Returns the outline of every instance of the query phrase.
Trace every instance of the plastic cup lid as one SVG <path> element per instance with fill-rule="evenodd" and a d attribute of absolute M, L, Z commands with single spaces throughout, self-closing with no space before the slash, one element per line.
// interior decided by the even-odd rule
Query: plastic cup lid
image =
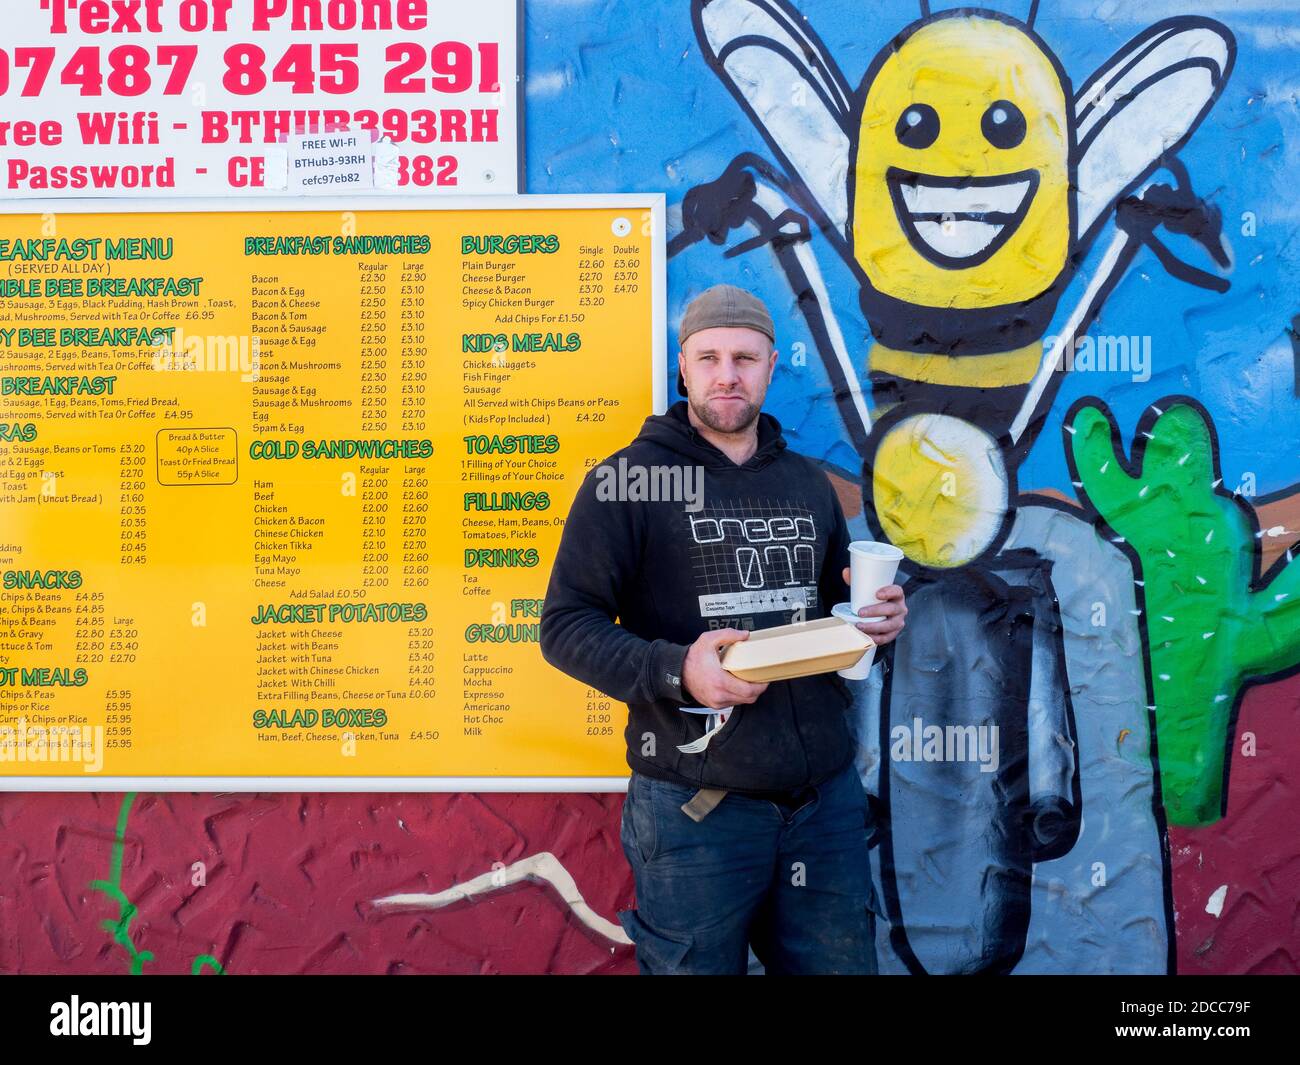
<path fill-rule="evenodd" d="M 865 617 L 860 617 L 853 609 L 851 603 L 847 602 L 843 602 L 834 605 L 832 609 L 833 616 L 847 622 L 854 623 L 865 621 Z"/>
<path fill-rule="evenodd" d="M 897 561 L 904 559 L 904 552 L 895 545 L 871 541 L 854 541 L 849 544 L 849 551 L 883 559 Z"/>

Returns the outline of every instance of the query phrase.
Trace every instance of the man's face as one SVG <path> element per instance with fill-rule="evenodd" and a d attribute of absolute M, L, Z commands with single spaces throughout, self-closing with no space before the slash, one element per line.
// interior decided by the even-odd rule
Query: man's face
<path fill-rule="evenodd" d="M 742 327 L 717 327 L 698 331 L 687 338 L 680 357 L 680 367 L 686 383 L 690 408 L 702 423 L 717 432 L 732 433 L 745 429 L 758 417 L 778 357 L 768 337 L 760 331 Z"/>

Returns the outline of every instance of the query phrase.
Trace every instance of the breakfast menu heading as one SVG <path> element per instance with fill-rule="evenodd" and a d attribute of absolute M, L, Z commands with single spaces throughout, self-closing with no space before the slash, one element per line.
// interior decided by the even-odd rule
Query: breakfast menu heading
<path fill-rule="evenodd" d="M 486 207 L 347 210 L 185 210 L 31 213 L 0 215 L 0 778 L 379 777 L 519 779 L 623 777 L 621 707 L 545 664 L 538 647 L 542 600 L 570 501 L 588 470 L 633 437 L 656 404 L 655 382 L 663 377 L 662 326 L 655 313 L 663 250 L 658 197 L 500 197 Z"/>

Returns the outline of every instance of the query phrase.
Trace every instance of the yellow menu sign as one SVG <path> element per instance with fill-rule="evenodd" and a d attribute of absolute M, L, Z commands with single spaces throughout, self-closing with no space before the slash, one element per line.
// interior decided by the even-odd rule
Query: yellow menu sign
<path fill-rule="evenodd" d="M 389 200 L 236 205 L 205 201 L 107 209 L 100 203 L 33 205 L 0 217 L 0 784 L 11 788 L 147 786 L 197 788 L 592 788 L 621 786 L 623 707 L 548 667 L 538 649 L 541 603 L 569 504 L 588 469 L 634 437 L 646 415 L 664 409 L 663 198 L 657 196 L 491 197 L 414 204 Z"/>

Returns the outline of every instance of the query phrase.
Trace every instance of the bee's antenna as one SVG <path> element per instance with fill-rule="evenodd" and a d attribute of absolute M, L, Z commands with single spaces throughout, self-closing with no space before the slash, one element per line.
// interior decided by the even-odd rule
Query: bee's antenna
<path fill-rule="evenodd" d="M 921 17 L 928 18 L 931 14 L 929 3 L 929 0 L 920 0 Z"/>
<path fill-rule="evenodd" d="M 1040 0 L 1031 0 L 1029 12 L 1027 20 L 1027 26 L 1032 28 L 1035 21 L 1038 10 Z"/>

